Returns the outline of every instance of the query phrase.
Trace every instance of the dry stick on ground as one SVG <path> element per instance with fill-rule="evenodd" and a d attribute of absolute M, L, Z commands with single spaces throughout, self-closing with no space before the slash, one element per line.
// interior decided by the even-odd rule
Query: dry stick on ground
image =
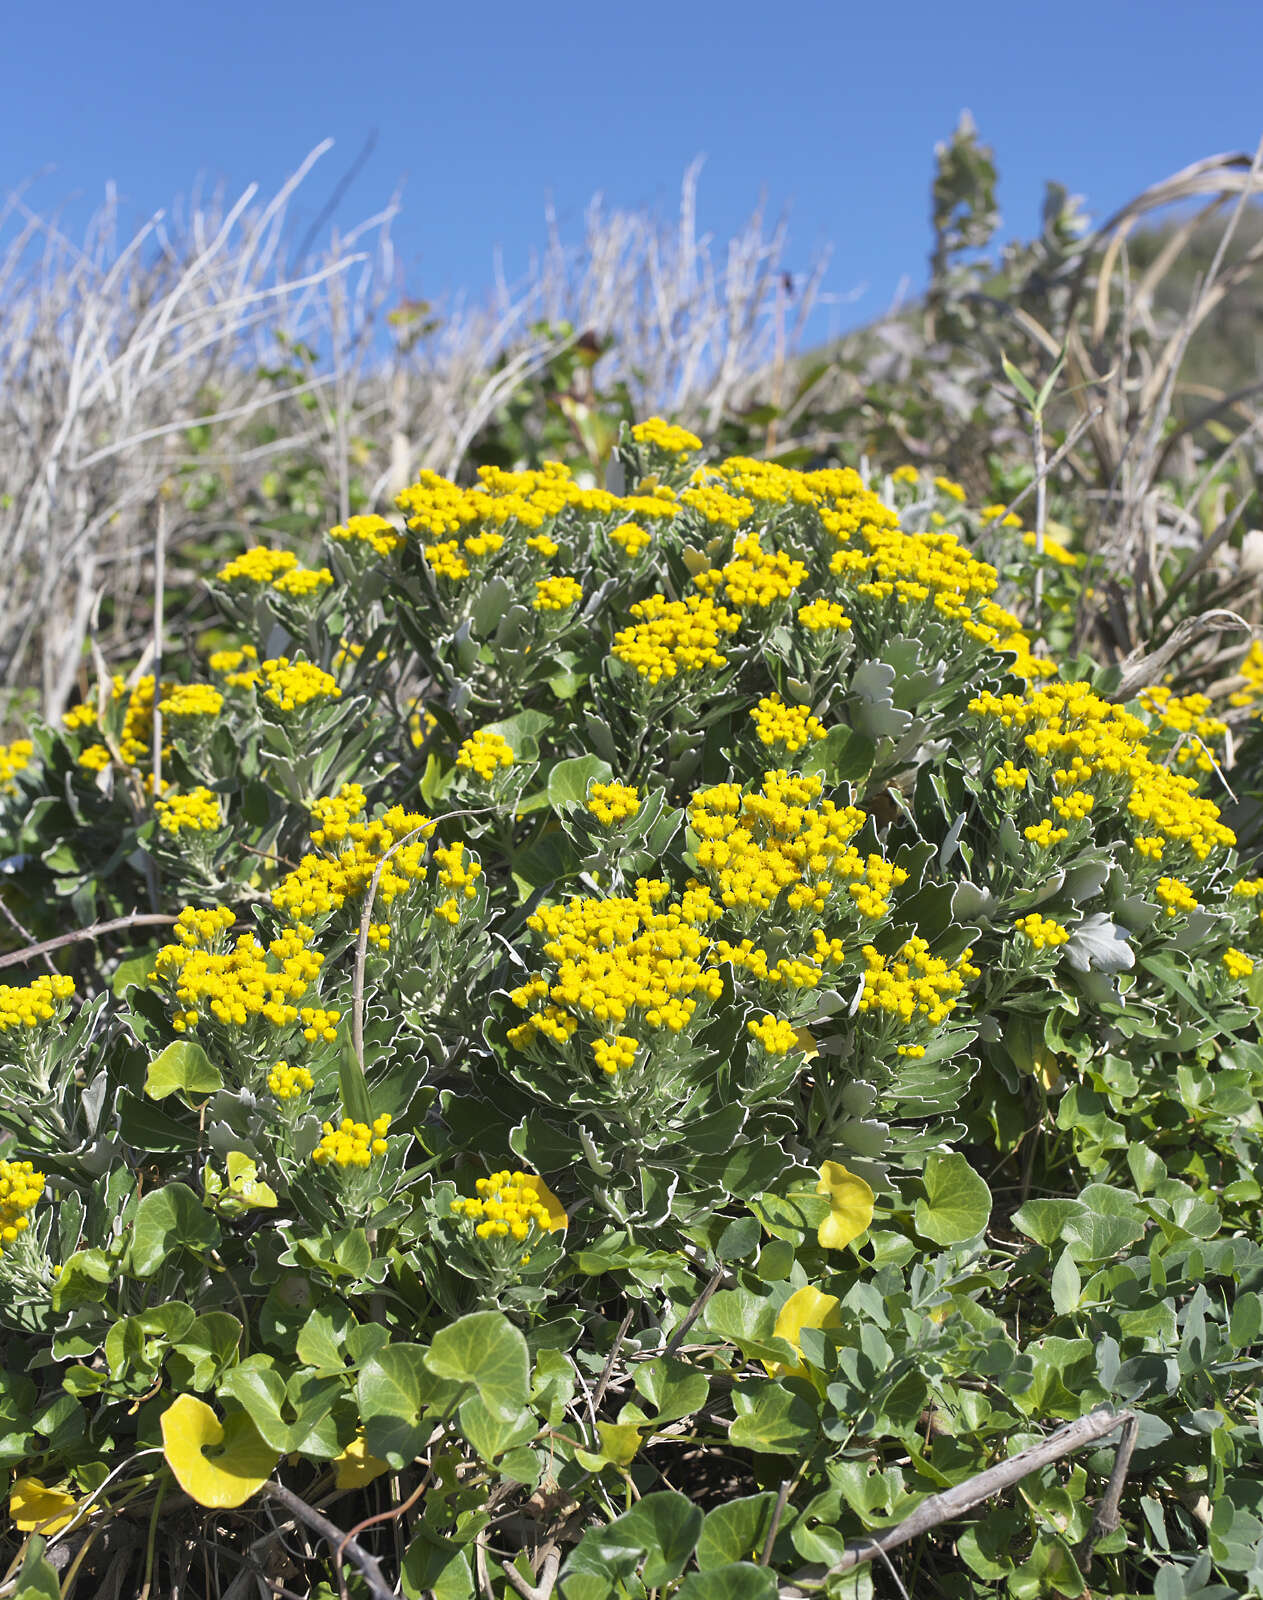
<path fill-rule="evenodd" d="M 949 1521 L 953 1521 L 1042 1468 L 1104 1438 L 1121 1428 L 1127 1429 L 1119 1446 L 1119 1457 L 1126 1455 L 1120 1466 L 1118 1458 L 1103 1503 L 1092 1523 L 1097 1530 L 1097 1517 L 1105 1517 L 1099 1530 L 1090 1532 L 1082 1547 L 1081 1563 L 1089 1557 L 1091 1545 L 1106 1529 L 1109 1516 L 1117 1516 L 1117 1504 L 1134 1440 L 1136 1423 L 1134 1412 L 1099 1409 L 1056 1430 L 1043 1441 L 921 1503 L 914 1512 L 879 1538 L 851 1544 L 841 1560 L 829 1567 L 806 1568 L 780 1589 L 781 1600 L 799 1600 L 811 1591 L 823 1588 L 827 1581 L 875 1559 Z"/>
<path fill-rule="evenodd" d="M 291 1515 L 305 1524 L 324 1539 L 332 1552 L 340 1553 L 345 1550 L 346 1555 L 361 1573 L 375 1600 L 395 1600 L 395 1587 L 386 1580 L 377 1559 L 365 1551 L 348 1535 L 286 1487 L 269 1480 L 263 1486 L 262 1493 L 281 1504 Z M 337 1576 L 341 1588 L 341 1565 L 339 1561 Z"/>
<path fill-rule="evenodd" d="M 34 958 L 78 942 L 93 940 L 105 934 L 138 926 L 167 925 L 175 923 L 178 919 L 175 915 L 156 913 L 139 913 L 96 924 L 34 945 L 24 950 L 0 956 L 0 969 L 22 964 Z"/>

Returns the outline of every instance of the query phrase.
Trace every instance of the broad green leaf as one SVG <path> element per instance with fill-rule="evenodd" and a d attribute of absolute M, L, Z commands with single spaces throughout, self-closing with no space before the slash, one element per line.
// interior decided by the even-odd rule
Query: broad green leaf
<path fill-rule="evenodd" d="M 356 1392 L 368 1450 L 398 1470 L 411 1463 L 424 1445 L 431 1431 L 429 1423 L 422 1423 L 422 1415 L 436 1387 L 425 1364 L 426 1349 L 415 1344 L 399 1343 L 389 1344 L 365 1361 L 358 1376 Z"/>
<path fill-rule="evenodd" d="M 473 1312 L 437 1332 L 425 1357 L 427 1367 L 438 1377 L 473 1385 L 488 1408 L 506 1421 L 515 1416 L 529 1395 L 529 1370 L 527 1346 L 523 1335 L 501 1312 Z"/>
<path fill-rule="evenodd" d="M 539 1421 L 529 1409 L 521 1407 L 515 1415 L 506 1417 L 494 1411 L 476 1394 L 461 1403 L 458 1412 L 459 1425 L 462 1433 L 483 1460 L 492 1463 L 510 1449 L 533 1439 L 539 1430 Z"/>
<path fill-rule="evenodd" d="M 45 1557 L 46 1539 L 42 1535 L 30 1538 L 16 1581 L 17 1587 L 12 1600 L 61 1600 L 61 1584 L 57 1571 Z"/>
<path fill-rule="evenodd" d="M 695 1547 L 704 1517 L 685 1495 L 672 1491 L 655 1491 L 644 1496 L 635 1506 L 606 1526 L 589 1528 L 567 1561 L 566 1572 L 595 1573 L 608 1579 L 625 1580 L 638 1570 L 645 1588 L 657 1588 L 678 1578 Z M 562 1593 L 569 1593 L 569 1586 L 563 1573 Z"/>
<path fill-rule="evenodd" d="M 769 1528 L 776 1496 L 769 1491 L 724 1502 L 707 1512 L 699 1538 L 696 1551 L 697 1565 L 704 1570 L 742 1561 L 750 1555 L 760 1553 Z"/>
<path fill-rule="evenodd" d="M 742 1561 L 688 1574 L 676 1592 L 676 1600 L 774 1600 L 778 1593 L 777 1576 L 771 1568 Z"/>
<path fill-rule="evenodd" d="M 219 1226 L 194 1192 L 183 1183 L 172 1182 L 143 1196 L 136 1210 L 129 1258 L 132 1272 L 139 1277 L 153 1276 L 173 1252 L 183 1248 L 200 1254 L 217 1246 L 220 1240 Z"/>
<path fill-rule="evenodd" d="M 917 1200 L 914 1216 L 917 1232 L 939 1246 L 949 1246 L 974 1238 L 986 1227 L 991 1212 L 991 1196 L 988 1186 L 959 1152 L 931 1153 L 927 1158 L 923 1176 L 927 1197 Z"/>
<path fill-rule="evenodd" d="M 201 1045 L 193 1041 L 183 1040 L 172 1043 L 151 1060 L 146 1074 L 145 1093 L 151 1100 L 161 1100 L 177 1092 L 188 1098 L 208 1096 L 223 1087 L 222 1075 L 209 1059 Z"/>
<path fill-rule="evenodd" d="M 608 762 L 593 754 L 559 761 L 550 771 L 547 782 L 547 800 L 553 811 L 561 811 L 584 803 L 589 782 L 609 783 L 614 775 Z"/>
<path fill-rule="evenodd" d="M 816 1409 L 797 1388 L 791 1389 L 785 1382 L 768 1380 L 747 1380 L 734 1393 L 733 1400 L 736 1416 L 728 1437 L 734 1446 L 767 1453 L 802 1455 L 810 1449 L 817 1437 L 818 1421 Z"/>

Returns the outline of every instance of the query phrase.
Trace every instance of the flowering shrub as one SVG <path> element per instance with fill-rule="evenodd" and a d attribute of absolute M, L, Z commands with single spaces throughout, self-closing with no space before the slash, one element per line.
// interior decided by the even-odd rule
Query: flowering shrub
<path fill-rule="evenodd" d="M 210 580 L 226 629 L 191 682 L 117 676 L 0 761 L 15 890 L 48 910 L 65 970 L 0 990 L 0 1309 L 11 1548 L 33 1593 L 58 1543 L 138 1505 L 151 1518 L 134 1586 L 181 1582 L 203 1507 L 245 1562 L 269 1495 L 292 1517 L 334 1516 L 365 1593 L 495 1594 L 772 1596 L 779 1586 L 868 1595 L 875 1581 L 847 1550 L 1064 1422 L 1115 1407 L 1131 1414 L 1120 1528 L 1092 1521 L 1114 1464 L 1110 1448 L 1046 1462 L 992 1509 L 947 1512 L 897 1560 L 947 1593 L 1083 1594 L 1086 1575 L 1120 1594 L 1232 1594 L 1263 1572 L 1259 1433 L 1250 1389 L 1263 1349 L 1259 983 L 1263 882 L 1242 870 L 1228 813 L 1226 726 L 1209 699 L 1156 685 L 1121 705 L 1085 660 L 1064 672 L 1022 627 L 1033 562 L 1051 617 L 1077 594 L 1074 552 L 1042 552 L 949 480 L 902 473 L 880 493 L 851 470 L 800 471 L 739 457 L 708 465 L 694 436 L 655 419 L 626 433 L 616 488 L 586 486 L 556 464 L 458 486 L 428 473 L 399 497 L 400 523 L 359 515 L 331 531 L 321 568 L 259 546 Z M 284 1586 L 340 1584 L 342 1555 L 262 1535 Z"/>

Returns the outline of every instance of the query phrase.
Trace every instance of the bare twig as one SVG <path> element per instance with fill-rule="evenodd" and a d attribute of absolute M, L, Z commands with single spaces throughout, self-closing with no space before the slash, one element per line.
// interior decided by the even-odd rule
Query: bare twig
<path fill-rule="evenodd" d="M 721 1266 L 716 1268 L 712 1275 L 696 1298 L 688 1313 L 674 1331 L 665 1348 L 664 1355 L 669 1356 L 674 1354 L 693 1325 L 701 1315 L 709 1300 L 719 1287 L 725 1276 L 725 1269 Z"/>
<path fill-rule="evenodd" d="M 1094 1547 L 1099 1540 L 1117 1529 L 1120 1523 L 1119 1507 L 1122 1493 L 1138 1433 L 1138 1421 L 1134 1415 L 1129 1414 L 1125 1422 L 1107 1488 L 1094 1513 L 1088 1532 L 1075 1550 L 1075 1557 L 1081 1571 L 1086 1574 L 1090 1566 Z"/>
<path fill-rule="evenodd" d="M 29 960 L 75 943 L 93 940 L 105 934 L 139 926 L 168 925 L 178 921 L 175 915 L 155 913 L 138 913 L 104 922 L 41 942 L 23 951 L 13 952 L 0 956 L 0 969 L 23 964 Z"/>
<path fill-rule="evenodd" d="M 337 1559 L 337 1573 L 339 1584 L 343 1587 L 341 1560 L 342 1551 L 358 1569 L 375 1600 L 395 1600 L 395 1586 L 387 1582 L 377 1559 L 367 1552 L 328 1519 L 283 1485 L 270 1481 L 263 1485 L 262 1493 L 281 1504 L 290 1514 L 323 1538 Z"/>
<path fill-rule="evenodd" d="M 908 1517 L 875 1539 L 853 1542 L 840 1560 L 829 1567 L 805 1568 L 779 1589 L 782 1600 L 798 1600 L 810 1590 L 822 1588 L 827 1581 L 879 1557 L 945 1523 L 953 1521 L 1042 1468 L 1104 1438 L 1135 1420 L 1133 1412 L 1099 1409 L 1061 1427 L 1038 1444 L 1021 1451 L 994 1466 L 922 1502 Z"/>

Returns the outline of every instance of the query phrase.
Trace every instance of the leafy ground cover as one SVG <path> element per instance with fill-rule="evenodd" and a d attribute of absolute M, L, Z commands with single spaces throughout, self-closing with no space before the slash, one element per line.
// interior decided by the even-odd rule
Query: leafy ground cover
<path fill-rule="evenodd" d="M 472 487 L 426 473 L 399 497 L 397 519 L 355 515 L 329 532 L 321 566 L 261 545 L 207 577 L 219 618 L 199 677 L 103 673 L 59 728 L 37 725 L 4 752 L 7 914 L 25 942 L 0 993 L 0 1456 L 9 1472 L 3 1593 L 1158 1596 L 1254 1595 L 1263 1586 L 1260 879 L 1240 857 L 1226 776 L 1230 718 L 1248 721 L 1263 670 L 1248 656 L 1228 706 L 1097 666 L 1074 643 L 1079 557 L 1043 528 L 911 466 L 877 482 L 737 457 L 707 464 L 698 439 L 652 419 L 623 432 L 607 490 L 546 463 L 538 471 L 484 467 Z M 1236 783 L 1252 769 L 1252 736 L 1233 740 Z"/>

